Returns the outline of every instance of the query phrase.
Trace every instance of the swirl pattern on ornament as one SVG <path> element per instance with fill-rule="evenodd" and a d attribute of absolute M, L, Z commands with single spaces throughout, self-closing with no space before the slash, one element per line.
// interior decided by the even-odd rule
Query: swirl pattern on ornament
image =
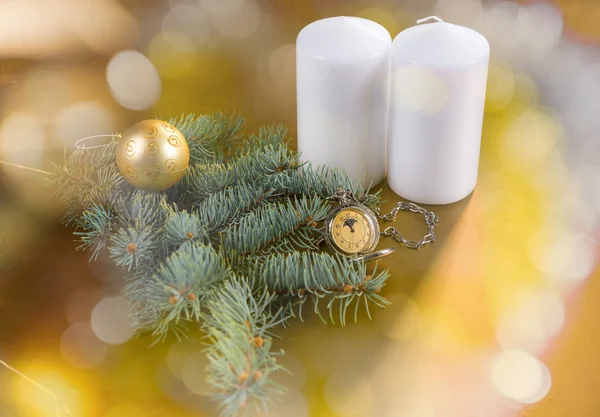
<path fill-rule="evenodd" d="M 158 129 L 154 126 L 149 126 L 144 129 L 143 136 L 148 139 L 152 139 L 156 137 L 158 133 Z"/>
<path fill-rule="evenodd" d="M 152 179 L 157 179 L 160 173 L 160 165 L 155 161 L 145 166 L 144 171 L 146 175 L 147 176 Z"/>
<path fill-rule="evenodd" d="M 167 159 L 164 163 L 165 171 L 170 173 L 175 171 L 177 168 L 178 162 L 176 159 L 172 158 L 171 159 Z"/>
<path fill-rule="evenodd" d="M 136 170 L 132 167 L 128 165 L 128 166 L 125 167 L 126 174 L 132 179 L 134 179 L 134 180 L 138 178 L 138 174 Z"/>
<path fill-rule="evenodd" d="M 126 145 L 125 150 L 126 154 L 128 157 L 132 157 L 135 155 L 136 151 L 136 144 L 134 140 L 130 140 Z"/>
<path fill-rule="evenodd" d="M 152 142 L 148 145 L 147 149 L 146 154 L 151 155 L 156 155 L 158 154 L 160 150 L 160 146 L 156 142 Z"/>
<path fill-rule="evenodd" d="M 171 135 L 168 139 L 168 143 L 174 147 L 179 147 L 181 143 L 181 141 L 178 136 L 174 135 Z"/>
<path fill-rule="evenodd" d="M 162 126 L 166 131 L 170 133 L 174 133 L 175 131 L 175 127 L 163 121 Z"/>

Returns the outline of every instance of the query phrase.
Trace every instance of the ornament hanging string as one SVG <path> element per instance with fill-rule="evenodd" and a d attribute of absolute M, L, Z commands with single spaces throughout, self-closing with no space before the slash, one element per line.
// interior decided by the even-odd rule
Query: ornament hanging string
<path fill-rule="evenodd" d="M 110 143 L 88 146 L 82 145 L 86 142 L 92 139 L 103 137 L 107 137 L 116 138 L 120 137 L 120 134 L 105 134 L 101 135 L 97 135 L 91 136 L 77 140 L 74 145 L 77 149 L 82 150 L 103 148 L 104 147 L 109 146 Z M 3 165 L 11 167 L 25 170 L 38 173 L 44 175 L 52 176 L 57 175 L 54 173 L 35 168 L 27 166 L 14 163 L 4 160 L 0 160 L 0 165 Z"/>
<path fill-rule="evenodd" d="M 76 148 L 81 150 L 94 149 L 103 148 L 109 146 L 113 139 L 118 139 L 122 134 L 102 134 L 98 135 L 89 136 L 78 140 L 74 144 Z M 87 146 L 84 144 L 92 139 L 105 138 L 110 136 L 111 140 L 107 143 L 99 144 L 97 145 Z"/>

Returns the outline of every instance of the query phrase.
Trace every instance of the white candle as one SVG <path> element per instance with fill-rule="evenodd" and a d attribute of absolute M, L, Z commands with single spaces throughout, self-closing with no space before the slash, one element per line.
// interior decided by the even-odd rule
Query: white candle
<path fill-rule="evenodd" d="M 335 17 L 317 21 L 306 26 L 299 34 L 297 40 L 297 77 L 298 145 L 302 160 L 312 162 L 313 166 L 325 164 L 330 167 L 345 171 L 353 180 L 362 181 L 365 186 L 379 183 L 385 176 L 387 121 L 389 105 L 389 99 L 391 35 L 380 25 L 366 19 L 351 17 Z"/>
<path fill-rule="evenodd" d="M 480 34 L 472 29 L 443 22 L 440 18 L 432 17 L 418 21 L 434 19 L 439 22 L 412 27 L 400 33 L 394 40 L 392 51 L 392 89 L 388 151 L 388 183 L 394 192 L 407 199 L 424 204 L 447 204 L 463 199 L 472 192 L 476 185 L 490 49 L 487 40 Z"/>

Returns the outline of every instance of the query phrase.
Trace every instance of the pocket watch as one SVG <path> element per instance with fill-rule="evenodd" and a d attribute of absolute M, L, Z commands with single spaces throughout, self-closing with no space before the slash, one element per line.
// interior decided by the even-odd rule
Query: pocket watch
<path fill-rule="evenodd" d="M 379 242 L 381 233 L 378 220 L 393 221 L 399 211 L 408 211 L 424 215 L 429 231 L 420 241 L 407 240 L 394 226 L 388 227 L 383 231 L 383 235 L 390 236 L 410 249 L 418 249 L 427 244 L 435 242 L 436 236 L 434 231 L 435 225 L 439 220 L 436 215 L 413 203 L 399 202 L 389 214 L 381 215 L 379 208 L 372 210 L 355 198 L 350 190 L 338 189 L 328 200 L 338 202 L 339 206 L 332 214 L 326 222 L 326 241 L 329 247 L 336 252 L 362 261 L 370 262 L 391 254 L 395 251 L 394 247 L 379 250 L 375 250 Z"/>

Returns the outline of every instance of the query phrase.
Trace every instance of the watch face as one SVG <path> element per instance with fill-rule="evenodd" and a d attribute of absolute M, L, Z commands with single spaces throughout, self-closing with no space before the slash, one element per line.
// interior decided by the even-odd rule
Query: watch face
<path fill-rule="evenodd" d="M 357 207 L 346 207 L 337 212 L 334 216 L 330 225 L 331 241 L 338 250 L 348 254 L 355 254 L 365 252 L 371 250 L 378 237 L 378 229 L 375 225 L 374 220 L 367 212 Z"/>

